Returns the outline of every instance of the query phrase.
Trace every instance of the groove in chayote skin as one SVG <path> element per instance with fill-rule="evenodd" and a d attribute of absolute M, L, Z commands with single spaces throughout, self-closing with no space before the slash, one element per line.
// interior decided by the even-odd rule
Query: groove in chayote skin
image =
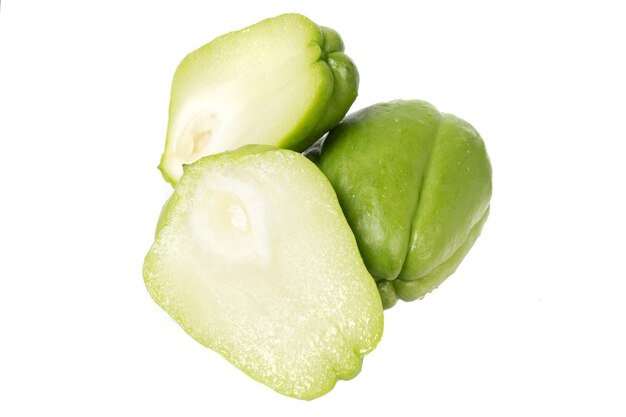
<path fill-rule="evenodd" d="M 473 226 L 469 234 L 463 244 L 455 251 L 453 255 L 428 274 L 415 280 L 410 281 L 401 279 L 390 281 L 379 282 L 378 286 L 384 308 L 387 309 L 394 306 L 399 298 L 405 301 L 412 301 L 420 299 L 437 288 L 451 275 L 455 272 L 458 267 L 473 245 L 480 234 L 489 214 L 489 206 L 477 224 Z M 381 283 L 384 288 L 381 289 Z"/>

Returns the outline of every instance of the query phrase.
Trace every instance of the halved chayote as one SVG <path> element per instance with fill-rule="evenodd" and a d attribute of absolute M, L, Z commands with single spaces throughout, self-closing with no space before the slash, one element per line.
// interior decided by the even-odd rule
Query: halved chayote
<path fill-rule="evenodd" d="M 359 373 L 364 355 L 374 349 L 381 337 L 383 329 L 383 310 L 376 286 L 364 265 L 355 240 L 329 182 L 315 165 L 299 153 L 267 146 L 249 145 L 234 151 L 205 157 L 188 166 L 163 210 L 157 228 L 155 241 L 145 259 L 144 277 L 147 288 L 153 299 L 197 341 L 218 352 L 247 374 L 282 394 L 303 399 L 311 399 L 327 393 L 339 379 L 350 379 Z"/>
<path fill-rule="evenodd" d="M 343 54 L 344 45 L 338 33 L 331 29 L 317 25 L 303 15 L 286 14 L 265 20 L 243 29 L 219 37 L 186 56 L 176 70 L 172 84 L 166 144 L 159 168 L 167 181 L 175 185 L 183 173 L 182 166 L 207 155 L 234 149 L 246 144 L 267 144 L 299 151 L 303 151 L 342 119 L 357 96 L 359 78 L 356 67 L 347 55 Z"/>

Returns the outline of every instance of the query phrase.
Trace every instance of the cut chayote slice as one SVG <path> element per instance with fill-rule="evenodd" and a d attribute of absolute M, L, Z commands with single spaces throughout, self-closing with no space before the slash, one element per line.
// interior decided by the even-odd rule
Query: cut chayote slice
<path fill-rule="evenodd" d="M 203 156 L 237 148 L 245 144 L 268 144 L 299 151 L 304 150 L 342 119 L 357 96 L 358 74 L 353 62 L 343 53 L 344 45 L 338 33 L 331 29 L 318 26 L 306 17 L 296 14 L 287 14 L 265 20 L 244 29 L 221 36 L 185 57 L 177 69 L 172 84 L 166 145 L 159 168 L 167 181 L 175 185 L 183 173 L 183 164 L 191 163 Z"/>
<path fill-rule="evenodd" d="M 376 280 L 385 308 L 393 306 L 398 298 L 409 301 L 422 297 L 435 288 L 454 272 L 477 238 L 488 215 L 492 188 L 490 163 L 482 138 L 470 124 L 450 114 L 440 113 L 431 105 L 423 101 L 413 100 L 377 104 L 351 114 L 322 141 L 308 152 L 332 183 L 348 221 L 353 230 L 366 265 Z"/>
<path fill-rule="evenodd" d="M 375 348 L 381 337 L 383 328 L 382 306 L 375 284 L 363 263 L 355 239 L 343 214 L 331 185 L 315 165 L 298 153 L 269 146 L 247 145 L 238 150 L 205 157 L 184 168 L 184 173 L 163 210 L 157 228 L 155 241 L 145 259 L 144 277 L 147 288 L 153 299 L 197 341 L 219 353 L 250 376 L 283 394 L 302 399 L 311 399 L 327 393 L 339 379 L 350 379 L 360 372 L 363 356 Z"/>

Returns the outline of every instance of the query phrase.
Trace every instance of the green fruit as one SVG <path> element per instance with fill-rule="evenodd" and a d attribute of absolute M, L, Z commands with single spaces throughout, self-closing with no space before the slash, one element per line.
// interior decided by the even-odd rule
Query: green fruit
<path fill-rule="evenodd" d="M 345 219 L 331 185 L 314 164 L 296 152 L 260 145 L 248 145 L 237 150 L 203 158 L 185 168 L 185 172 L 161 214 L 154 243 L 145 259 L 144 277 L 147 288 L 153 299 L 197 341 L 216 351 L 253 378 L 286 395 L 303 399 L 311 399 L 322 395 L 332 389 L 338 379 L 349 379 L 359 373 L 364 355 L 374 349 L 381 337 L 383 328 L 382 306 L 376 287 L 362 261 L 353 235 Z"/>
<path fill-rule="evenodd" d="M 245 144 L 268 144 L 299 151 L 304 150 L 342 119 L 357 96 L 358 74 L 353 62 L 343 53 L 344 45 L 338 33 L 331 29 L 318 26 L 302 15 L 286 14 L 265 20 L 244 29 L 221 36 L 185 57 L 176 70 L 172 85 L 166 144 L 159 168 L 166 180 L 175 185 L 183 173 L 183 164 L 191 163 L 203 156 L 237 148 Z"/>
<path fill-rule="evenodd" d="M 350 115 L 310 152 L 335 189 L 347 219 L 354 232 L 366 266 L 377 282 L 385 308 L 393 306 L 398 298 L 407 301 L 418 299 L 434 289 L 453 273 L 478 236 L 488 215 L 492 189 L 490 164 L 483 141 L 475 129 L 466 122 L 452 115 L 440 113 L 429 103 L 413 100 L 377 104 Z"/>

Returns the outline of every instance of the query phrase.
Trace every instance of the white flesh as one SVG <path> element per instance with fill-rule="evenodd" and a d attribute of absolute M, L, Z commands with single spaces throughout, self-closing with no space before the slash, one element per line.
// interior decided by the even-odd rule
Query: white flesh
<path fill-rule="evenodd" d="M 352 235 L 329 183 L 312 163 L 296 152 L 277 150 L 234 157 L 220 155 L 203 159 L 190 166 L 175 190 L 174 201 L 166 212 L 155 242 L 147 257 L 144 271 L 147 287 L 157 302 L 191 335 L 201 343 L 219 352 L 249 375 L 284 394 L 300 398 L 314 398 L 330 390 L 338 379 L 352 378 L 359 371 L 363 355 L 375 347 L 382 333 L 382 309 L 376 286 L 364 266 Z"/>

